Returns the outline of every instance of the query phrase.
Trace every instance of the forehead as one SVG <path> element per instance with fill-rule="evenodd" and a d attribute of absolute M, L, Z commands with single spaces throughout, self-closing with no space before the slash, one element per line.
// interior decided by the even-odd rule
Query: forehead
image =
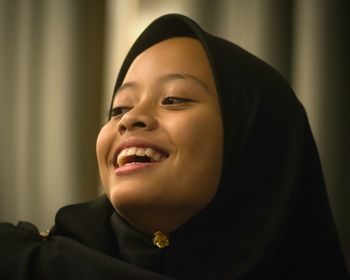
<path fill-rule="evenodd" d="M 210 92 L 216 93 L 216 90 L 208 59 L 203 47 L 199 41 L 195 39 L 183 37 L 171 38 L 156 44 L 147 49 L 138 56 L 135 59 L 130 66 L 122 84 L 118 89 L 116 93 L 129 88 L 135 88 L 144 84 L 158 83 L 163 83 L 181 80 L 185 80 L 195 82 Z"/>
<path fill-rule="evenodd" d="M 143 76 L 145 74 L 151 75 L 151 74 L 164 76 L 173 73 L 182 73 L 205 78 L 211 75 L 211 69 L 205 52 L 200 42 L 196 39 L 180 37 L 181 38 L 172 38 L 156 44 L 147 49 L 138 56 L 136 58 L 131 65 L 124 79 L 124 82 L 131 78 Z"/>

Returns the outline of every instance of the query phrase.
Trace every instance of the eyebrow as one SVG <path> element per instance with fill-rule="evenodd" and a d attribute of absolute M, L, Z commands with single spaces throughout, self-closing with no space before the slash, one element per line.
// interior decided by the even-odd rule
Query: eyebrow
<path fill-rule="evenodd" d="M 195 82 L 205 89 L 208 93 L 209 91 L 209 89 L 205 82 L 194 76 L 190 74 L 182 73 L 171 73 L 161 77 L 160 80 L 164 82 L 176 80 L 187 80 L 187 79 L 191 80 Z M 134 88 L 138 86 L 137 82 L 136 82 L 130 81 L 132 82 L 127 82 L 122 84 L 117 91 L 117 93 L 128 88 Z"/>
<path fill-rule="evenodd" d="M 137 83 L 135 82 L 125 82 L 127 83 L 123 83 L 117 90 L 116 93 L 117 93 L 128 88 L 133 88 L 137 87 Z"/>
<path fill-rule="evenodd" d="M 191 75 L 192 74 L 178 73 L 170 73 L 172 74 L 168 74 L 162 77 L 161 80 L 165 81 L 180 80 L 184 80 L 189 79 L 195 82 L 201 86 L 207 91 L 209 91 L 209 89 L 205 82 L 201 80 L 195 76 Z"/>

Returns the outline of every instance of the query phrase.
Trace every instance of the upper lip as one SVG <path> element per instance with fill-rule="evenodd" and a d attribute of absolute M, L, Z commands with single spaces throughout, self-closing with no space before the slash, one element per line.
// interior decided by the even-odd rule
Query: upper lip
<path fill-rule="evenodd" d="M 117 159 L 120 152 L 124 149 L 130 147 L 136 147 L 151 148 L 161 153 L 167 157 L 168 155 L 169 157 L 169 152 L 166 151 L 166 149 L 143 139 L 135 138 L 129 138 L 131 139 L 126 139 L 120 142 L 115 151 L 114 150 L 113 165 L 117 167 Z"/>

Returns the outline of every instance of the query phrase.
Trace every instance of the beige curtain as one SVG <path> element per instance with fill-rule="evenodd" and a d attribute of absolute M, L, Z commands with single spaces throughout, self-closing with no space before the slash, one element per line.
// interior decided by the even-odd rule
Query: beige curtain
<path fill-rule="evenodd" d="M 94 142 L 100 125 L 100 114 L 102 69 L 104 9 L 104 1 L 38 0 L 34 1 L 24 0 L 0 0 L 0 52 L 1 56 L 0 107 L 1 140 L 0 145 L 0 219 L 13 222 L 20 220 L 31 220 L 42 229 L 52 226 L 54 214 L 61 205 L 91 198 L 96 194 L 98 182 L 96 167 Z"/>
<path fill-rule="evenodd" d="M 307 110 L 320 152 L 331 202 L 343 246 L 350 268 L 350 221 L 348 217 L 350 196 L 350 95 L 346 86 L 349 78 L 346 70 L 349 64 L 348 18 L 345 7 L 347 1 L 307 0 L 217 0 L 108 0 L 102 1 L 84 0 L 26 0 L 0 0 L 0 126 L 0 219 L 14 222 L 20 219 L 30 220 L 42 227 L 48 227 L 52 224 L 55 211 L 61 206 L 73 202 L 81 201 L 94 197 L 99 190 L 99 184 L 94 147 L 95 139 L 106 112 L 117 71 L 126 52 L 135 38 L 150 21 L 162 14 L 170 12 L 180 13 L 191 16 L 209 31 L 229 39 L 270 63 L 288 79 Z"/>

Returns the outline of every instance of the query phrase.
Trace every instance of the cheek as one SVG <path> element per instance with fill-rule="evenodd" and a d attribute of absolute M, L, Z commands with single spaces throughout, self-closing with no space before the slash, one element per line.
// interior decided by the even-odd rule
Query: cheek
<path fill-rule="evenodd" d="M 102 181 L 102 182 L 105 186 L 104 174 L 105 174 L 108 167 L 108 155 L 109 155 L 113 145 L 114 135 L 112 131 L 110 123 L 107 123 L 101 130 L 97 138 L 96 145 L 96 151 L 98 163 L 99 168 Z"/>
<path fill-rule="evenodd" d="M 204 154 L 209 156 L 220 157 L 216 159 L 219 161 L 222 153 L 223 131 L 220 114 L 216 111 L 206 109 L 177 119 L 173 126 L 173 139 L 177 147 L 184 150 L 190 155 L 202 158 Z"/>
<path fill-rule="evenodd" d="M 215 193 L 221 176 L 221 172 L 223 148 L 223 130 L 221 120 L 221 115 L 215 111 L 206 109 L 208 110 L 193 112 L 193 114 L 183 115 L 176 118 L 176 122 L 172 125 L 171 133 L 171 137 L 177 149 L 176 156 L 176 165 L 174 175 L 177 183 L 177 188 L 181 188 L 181 197 L 187 197 L 195 204 L 204 205 L 210 201 Z M 177 174 L 182 174 L 181 179 Z"/>
<path fill-rule="evenodd" d="M 103 155 L 105 154 L 106 147 L 106 143 L 108 143 L 108 131 L 106 128 L 106 126 L 104 126 L 100 131 L 97 138 L 96 145 L 96 152 L 99 163 L 102 162 Z"/>

